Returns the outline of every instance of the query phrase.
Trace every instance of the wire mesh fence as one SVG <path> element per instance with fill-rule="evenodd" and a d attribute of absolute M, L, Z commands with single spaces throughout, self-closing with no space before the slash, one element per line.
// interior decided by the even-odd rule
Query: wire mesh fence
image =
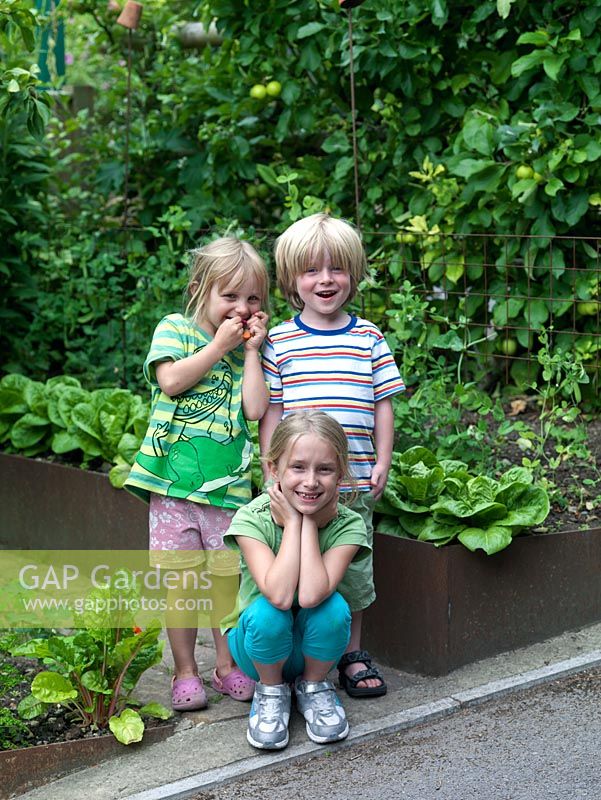
<path fill-rule="evenodd" d="M 461 354 L 465 361 L 476 360 L 481 370 L 495 368 L 505 382 L 525 386 L 535 379 L 541 368 L 539 356 L 542 346 L 582 365 L 594 386 L 598 386 L 601 363 L 601 237 L 555 237 L 487 234 L 446 235 L 434 230 L 405 230 L 395 235 L 365 231 L 364 237 L 371 252 L 372 279 L 361 298 L 362 310 L 370 318 L 394 318 L 394 308 L 404 303 L 403 288 L 408 280 L 413 292 L 423 299 L 425 317 L 443 335 L 429 341 Z"/>

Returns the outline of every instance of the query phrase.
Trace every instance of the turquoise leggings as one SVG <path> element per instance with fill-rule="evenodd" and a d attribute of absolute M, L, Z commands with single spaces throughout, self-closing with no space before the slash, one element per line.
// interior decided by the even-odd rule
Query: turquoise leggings
<path fill-rule="evenodd" d="M 277 609 L 262 596 L 257 599 L 243 611 L 237 627 L 229 631 L 228 638 L 229 649 L 236 663 L 244 672 L 255 680 L 260 680 L 253 662 L 272 664 L 284 659 L 283 676 L 287 683 L 303 673 L 305 656 L 324 662 L 338 662 L 349 642 L 351 616 L 348 604 L 339 593 L 335 592 L 315 608 L 301 608 L 295 612 Z"/>

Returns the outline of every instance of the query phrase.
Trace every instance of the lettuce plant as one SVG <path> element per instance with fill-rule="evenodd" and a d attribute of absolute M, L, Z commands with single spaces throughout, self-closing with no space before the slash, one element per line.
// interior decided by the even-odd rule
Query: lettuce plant
<path fill-rule="evenodd" d="M 394 453 L 387 487 L 377 509 L 382 515 L 378 528 L 382 532 L 429 542 L 441 546 L 457 540 L 472 551 L 480 549 L 491 555 L 507 547 L 515 536 L 528 528 L 541 524 L 549 513 L 549 499 L 545 488 L 534 485 L 531 471 L 523 467 L 513 467 L 497 479 L 486 476 L 473 476 L 468 470 L 467 465 L 459 461 L 439 460 L 428 448 L 414 447 L 402 453 Z"/>
<path fill-rule="evenodd" d="M 42 383 L 18 374 L 9 374 L 0 379 L 0 445 L 9 451 L 27 456 L 48 455 L 70 456 L 86 466 L 95 459 L 113 465 L 109 475 L 113 485 L 119 487 L 123 485 L 146 431 L 149 415 L 148 405 L 140 397 L 125 389 L 103 388 L 91 391 L 84 389 L 76 378 L 68 376 L 56 376 Z"/>

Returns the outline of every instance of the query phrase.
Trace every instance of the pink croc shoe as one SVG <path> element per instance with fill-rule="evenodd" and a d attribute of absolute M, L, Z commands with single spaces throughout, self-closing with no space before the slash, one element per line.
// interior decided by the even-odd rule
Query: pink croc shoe
<path fill-rule="evenodd" d="M 218 677 L 217 668 L 213 672 L 211 684 L 212 688 L 216 691 L 229 696 L 233 699 L 239 701 L 247 701 L 251 700 L 254 694 L 255 682 L 236 666 L 230 673 L 223 678 Z"/>
<path fill-rule="evenodd" d="M 207 706 L 208 701 L 204 687 L 201 678 L 197 676 L 179 679 L 172 678 L 172 708 L 177 711 L 191 711 L 203 709 Z"/>

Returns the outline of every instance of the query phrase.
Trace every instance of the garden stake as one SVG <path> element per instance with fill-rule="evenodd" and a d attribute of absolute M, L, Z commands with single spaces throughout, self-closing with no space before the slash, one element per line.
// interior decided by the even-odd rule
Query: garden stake
<path fill-rule="evenodd" d="M 128 194 L 129 196 L 129 175 L 130 171 L 129 154 L 130 131 L 131 125 L 131 84 L 132 62 L 132 32 L 139 24 L 143 8 L 142 4 L 128 0 L 117 20 L 118 23 L 127 29 L 127 73 L 126 96 L 126 118 L 124 164 L 124 190 L 123 225 L 125 236 L 123 257 L 126 265 L 128 261 L 130 232 Z M 122 385 L 126 386 L 127 377 L 126 370 L 126 358 L 127 340 L 125 307 L 122 303 L 121 331 L 123 360 L 122 369 Z"/>
<path fill-rule="evenodd" d="M 355 221 L 360 234 L 361 230 L 360 199 L 357 138 L 356 129 L 356 115 L 355 92 L 353 48 L 352 8 L 361 4 L 365 0 L 339 0 L 340 7 L 347 10 L 348 20 L 349 54 L 350 82 L 351 110 L 352 137 L 353 155 L 354 179 L 355 203 Z M 363 317 L 366 312 L 365 305 L 365 298 L 363 294 L 361 297 L 361 311 Z"/>
<path fill-rule="evenodd" d="M 355 203 L 356 225 L 360 232 L 361 229 L 360 204 L 359 176 L 358 169 L 358 154 L 356 128 L 356 116 L 355 93 L 353 49 L 353 40 L 352 17 L 351 9 L 356 6 L 360 5 L 364 0 L 339 0 L 340 7 L 347 10 L 348 15 L 349 39 L 349 51 L 350 83 L 351 107 L 352 137 L 354 172 L 355 196 Z"/>

